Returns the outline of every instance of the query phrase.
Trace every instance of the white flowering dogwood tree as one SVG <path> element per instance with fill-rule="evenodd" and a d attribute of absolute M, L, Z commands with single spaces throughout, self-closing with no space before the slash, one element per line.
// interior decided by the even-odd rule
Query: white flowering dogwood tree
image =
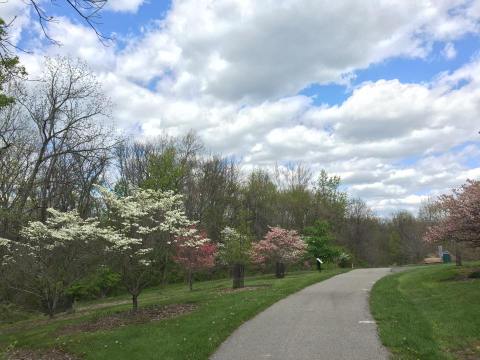
<path fill-rule="evenodd" d="M 106 207 L 106 221 L 109 234 L 108 243 L 108 249 L 113 268 L 121 274 L 123 284 L 132 297 L 133 312 L 138 309 L 138 296 L 151 280 L 153 275 L 159 268 L 162 262 L 173 250 L 175 237 L 185 235 L 193 224 L 184 213 L 182 196 L 169 191 L 165 191 L 146 189 L 133 189 L 131 195 L 122 197 L 107 189 L 99 187 L 99 191 Z"/>
<path fill-rule="evenodd" d="M 89 262 L 93 260 L 91 254 L 95 252 L 92 247 L 96 246 L 93 241 L 103 234 L 99 230 L 97 221 L 91 219 L 83 220 L 76 211 L 64 212 L 48 209 L 49 216 L 45 223 L 33 221 L 23 228 L 20 234 L 22 239 L 15 241 L 1 240 L 0 244 L 3 250 L 2 267 L 13 267 L 22 278 L 21 285 L 14 283 L 8 285 L 37 298 L 41 302 L 49 316 L 53 317 L 60 301 L 69 287 L 86 274 Z"/>
<path fill-rule="evenodd" d="M 2 271 L 4 267 L 8 265 L 9 253 L 11 242 L 10 240 L 2 238 L 0 238 L 0 271 Z"/>

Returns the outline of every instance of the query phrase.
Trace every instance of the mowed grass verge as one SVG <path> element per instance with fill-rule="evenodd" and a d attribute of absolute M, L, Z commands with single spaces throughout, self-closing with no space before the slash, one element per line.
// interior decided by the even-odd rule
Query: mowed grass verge
<path fill-rule="evenodd" d="M 480 279 L 472 279 L 468 277 L 471 272 L 480 268 L 480 263 L 476 262 L 460 267 L 453 265 L 434 265 L 430 267 L 422 267 L 391 275 L 382 279 L 375 284 L 372 290 L 370 300 L 371 311 L 378 324 L 380 337 L 384 345 L 390 349 L 394 359 L 420 359 L 424 360 L 459 359 L 480 359 Z"/>
<path fill-rule="evenodd" d="M 241 324 L 277 301 L 305 287 L 346 271 L 341 269 L 329 269 L 319 273 L 314 271 L 289 273 L 284 279 L 276 279 L 272 274 L 247 278 L 245 285 L 253 288 L 248 290 L 231 292 L 224 290 L 231 286 L 231 280 L 223 280 L 200 282 L 194 284 L 194 290 L 190 292 L 184 284 L 176 284 L 144 291 L 140 297 L 140 307 L 146 307 L 150 305 L 189 304 L 197 304 L 197 309 L 188 314 L 169 319 L 140 324 L 133 324 L 107 331 L 83 332 L 71 334 L 62 334 L 62 328 L 68 325 L 85 322 L 116 312 L 127 311 L 131 306 L 127 295 L 106 300 L 81 304 L 75 314 L 59 316 L 51 321 L 41 317 L 12 324 L 0 326 L 0 359 L 10 347 L 33 349 L 52 348 L 61 349 L 85 359 L 130 359 L 160 359 L 164 360 L 191 359 L 199 360 L 206 359 Z"/>

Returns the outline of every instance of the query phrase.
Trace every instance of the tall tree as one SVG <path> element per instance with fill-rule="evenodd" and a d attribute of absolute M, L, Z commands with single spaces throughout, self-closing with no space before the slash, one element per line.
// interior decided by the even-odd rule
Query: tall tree
<path fill-rule="evenodd" d="M 243 188 L 243 196 L 246 213 L 246 220 L 250 225 L 250 231 L 257 238 L 261 238 L 268 231 L 268 224 L 273 223 L 277 220 L 275 216 L 277 208 L 277 189 L 268 172 L 263 170 L 254 170 L 249 174 L 245 185 Z"/>
<path fill-rule="evenodd" d="M 51 203 L 51 188 L 54 183 L 53 179 L 59 172 L 60 163 L 69 166 L 71 162 L 81 162 L 86 158 L 104 159 L 99 163 L 104 168 L 105 160 L 116 141 L 112 136 L 104 122 L 109 110 L 109 101 L 103 94 L 95 77 L 90 72 L 84 63 L 64 58 L 47 59 L 43 78 L 32 89 L 26 97 L 18 100 L 22 105 L 27 119 L 31 125 L 28 129 L 36 133 L 34 146 L 35 150 L 28 175 L 15 200 L 15 210 L 22 215 L 28 202 L 38 200 L 37 206 L 40 210 L 39 216 L 41 220 L 45 220 L 47 207 L 56 205 Z"/>

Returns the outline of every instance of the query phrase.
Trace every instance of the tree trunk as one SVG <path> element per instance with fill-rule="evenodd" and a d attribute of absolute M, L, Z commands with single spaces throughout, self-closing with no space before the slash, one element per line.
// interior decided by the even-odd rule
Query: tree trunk
<path fill-rule="evenodd" d="M 276 262 L 276 274 L 275 274 L 277 278 L 284 278 L 285 274 L 285 267 L 284 263 L 280 262 Z"/>
<path fill-rule="evenodd" d="M 459 246 L 457 242 L 455 242 L 455 255 L 456 265 L 458 266 L 462 266 L 462 260 L 461 251 Z"/>
<path fill-rule="evenodd" d="M 244 287 L 244 283 L 245 265 L 243 264 L 238 263 L 233 265 L 233 289 L 239 288 L 243 288 Z"/>
<path fill-rule="evenodd" d="M 132 312 L 137 312 L 138 308 L 138 294 L 132 294 Z"/>
<path fill-rule="evenodd" d="M 53 319 L 56 312 L 57 302 L 58 304 L 57 295 L 55 294 L 51 297 L 46 299 L 47 305 L 48 315 L 50 319 Z"/>
<path fill-rule="evenodd" d="M 188 278 L 189 290 L 192 291 L 193 289 L 193 275 L 191 270 L 189 270 L 188 273 Z"/>

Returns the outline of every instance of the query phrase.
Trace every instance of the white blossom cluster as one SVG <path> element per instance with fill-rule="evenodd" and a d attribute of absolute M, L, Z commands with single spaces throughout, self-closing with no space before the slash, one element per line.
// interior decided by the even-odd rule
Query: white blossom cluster
<path fill-rule="evenodd" d="M 5 250 L 9 251 L 12 243 L 9 239 L 0 238 L 0 264 L 1 266 L 5 266 L 10 262 L 13 260 L 13 259 L 10 254 L 6 253 L 4 255 L 4 251 L 1 250 Z"/>
<path fill-rule="evenodd" d="M 102 187 L 97 187 L 107 207 L 108 226 L 101 226 L 97 219 L 82 219 L 76 211 L 63 212 L 52 209 L 48 209 L 49 218 L 44 222 L 36 221 L 29 222 L 19 233 L 25 241 L 18 242 L 0 238 L 0 250 L 6 249 L 8 253 L 13 253 L 12 249 L 21 247 L 23 256 L 38 258 L 60 247 L 66 246 L 71 242 L 84 243 L 94 240 L 105 240 L 109 245 L 107 250 L 121 252 L 141 264 L 147 266 L 151 264 L 149 256 L 153 249 L 145 240 L 163 234 L 177 236 L 189 236 L 187 246 L 198 246 L 209 240 L 201 237 L 194 227 L 194 222 L 190 221 L 184 213 L 181 195 L 177 195 L 170 191 L 162 191 L 135 189 L 131 196 L 121 197 Z M 10 258 L 12 254 L 7 254 L 2 257 L 3 262 Z"/>
<path fill-rule="evenodd" d="M 210 239 L 206 237 L 194 227 L 191 227 L 187 229 L 184 229 L 184 233 L 182 235 L 186 240 L 181 242 L 179 245 L 181 247 L 198 248 L 207 243 L 210 242 Z"/>
<path fill-rule="evenodd" d="M 4 239 L 5 238 L 0 238 L 0 246 L 3 247 L 8 247 L 10 243 L 10 240 Z"/>
<path fill-rule="evenodd" d="M 183 210 L 182 196 L 170 191 L 159 191 L 148 189 L 133 189 L 131 196 L 121 197 L 105 188 L 97 187 L 106 206 L 111 223 L 109 228 L 105 229 L 106 239 L 111 245 L 109 250 L 123 252 L 132 260 L 136 259 L 140 264 L 147 266 L 152 263 L 148 256 L 154 250 L 146 245 L 145 239 L 163 234 L 177 236 L 185 236 L 191 234 L 194 223 L 188 219 Z M 171 240 L 166 243 L 171 245 Z"/>
<path fill-rule="evenodd" d="M 43 248 L 50 250 L 60 246 L 64 246 L 67 242 L 76 240 L 84 241 L 88 241 L 100 235 L 98 221 L 91 219 L 83 220 L 76 211 L 63 212 L 52 209 L 48 209 L 49 217 L 45 223 L 38 221 L 33 221 L 21 230 L 21 236 L 28 241 L 25 245 L 34 251 Z"/>

